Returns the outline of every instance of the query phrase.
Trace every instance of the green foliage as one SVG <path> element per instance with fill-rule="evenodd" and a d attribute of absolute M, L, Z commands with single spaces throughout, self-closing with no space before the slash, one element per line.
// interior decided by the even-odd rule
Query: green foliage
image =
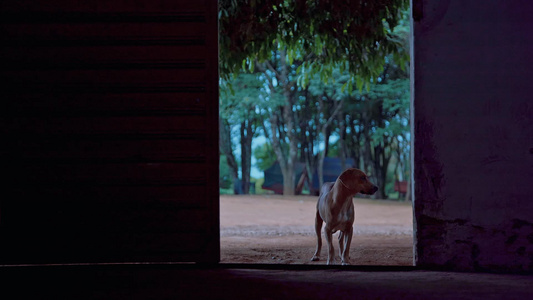
<path fill-rule="evenodd" d="M 221 87 L 221 91 L 219 100 L 220 108 L 220 116 L 234 124 L 242 121 L 248 119 L 251 113 L 254 113 L 255 108 L 257 105 L 261 105 L 265 96 L 265 91 L 262 83 L 257 74 L 240 73 L 231 80 L 231 85 L 233 89 L 233 93 L 226 92 L 225 86 Z"/>
<path fill-rule="evenodd" d="M 234 194 L 233 188 L 227 188 L 229 189 L 221 188 L 219 190 L 219 194 L 222 195 L 230 195 Z"/>
<path fill-rule="evenodd" d="M 254 150 L 254 154 L 253 154 L 256 160 L 256 166 L 260 171 L 264 171 L 273 165 L 276 160 L 276 157 L 274 151 L 272 147 L 269 143 L 264 143 L 264 144 L 257 146 Z"/>
<path fill-rule="evenodd" d="M 226 158 L 224 155 L 220 155 L 219 166 L 219 187 L 223 189 L 231 189 L 232 194 L 233 192 L 233 184 L 229 168 L 227 163 Z"/>
<path fill-rule="evenodd" d="M 408 125 L 409 113 L 409 80 L 405 78 L 401 79 L 391 80 L 386 83 L 373 85 L 370 91 L 362 94 L 361 98 L 365 98 L 367 101 L 374 102 L 370 112 L 370 116 L 378 126 L 372 134 L 372 138 L 381 143 L 385 137 L 397 136 L 409 129 Z"/>
<path fill-rule="evenodd" d="M 325 135 L 339 136 L 346 134 L 342 153 L 361 161 L 379 177 L 386 177 L 389 182 L 391 174 L 385 174 L 391 157 L 396 156 L 401 160 L 407 160 L 409 151 L 409 111 L 408 50 L 409 21 L 406 17 L 408 0 L 363 0 L 341 1 L 309 0 L 220 0 L 220 48 L 221 92 L 220 105 L 221 117 L 227 120 L 234 128 L 247 121 L 264 130 L 264 134 L 277 134 L 280 140 L 275 149 L 286 157 L 295 151 L 288 144 L 297 139 L 299 160 L 314 163 Z M 277 159 L 270 143 L 253 149 L 259 168 L 265 170 Z M 340 154 L 340 145 L 332 144 L 327 155 Z M 341 103 L 339 117 L 334 114 Z M 320 129 L 327 128 L 327 134 Z"/>
<path fill-rule="evenodd" d="M 271 59 L 273 52 L 282 49 L 287 60 L 291 65 L 296 61 L 303 61 L 297 70 L 303 86 L 317 73 L 324 80 L 328 80 L 335 68 L 340 68 L 342 73 L 347 69 L 351 76 L 347 86 L 351 92 L 354 83 L 360 90 L 364 83 L 374 82 L 383 70 L 385 57 L 391 53 L 397 62 L 407 61 L 409 54 L 405 51 L 401 29 L 397 34 L 394 30 L 401 22 L 408 5 L 408 0 L 384 0 L 378 1 L 362 0 L 342 1 L 310 0 L 219 0 L 219 17 L 220 69 L 223 80 L 229 80 L 232 74 L 242 70 L 253 72 L 256 64 Z"/>
<path fill-rule="evenodd" d="M 327 152 L 327 157 L 331 157 L 334 158 L 339 157 L 339 142 L 338 140 L 331 144 L 330 143 L 328 154 Z"/>
<path fill-rule="evenodd" d="M 337 100 L 348 97 L 351 94 L 346 90 L 344 89 L 350 78 L 349 72 L 343 71 L 339 68 L 335 68 L 331 70 L 331 76 L 326 81 L 318 74 L 316 74 L 310 78 L 308 85 L 308 90 L 311 96 L 324 96 Z"/>
<path fill-rule="evenodd" d="M 256 179 L 254 177 L 255 185 L 255 193 L 260 195 L 269 194 L 273 194 L 273 192 L 269 190 L 266 190 L 262 189 L 262 186 L 265 180 L 264 178 L 260 178 Z"/>

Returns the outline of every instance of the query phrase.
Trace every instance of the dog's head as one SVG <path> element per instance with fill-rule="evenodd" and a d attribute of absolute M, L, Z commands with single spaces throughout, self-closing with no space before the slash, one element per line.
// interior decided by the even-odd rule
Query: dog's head
<path fill-rule="evenodd" d="M 368 177 L 365 173 L 358 169 L 351 168 L 344 171 L 339 177 L 344 186 L 350 190 L 358 193 L 370 195 L 374 194 L 379 188 L 369 181 Z"/>

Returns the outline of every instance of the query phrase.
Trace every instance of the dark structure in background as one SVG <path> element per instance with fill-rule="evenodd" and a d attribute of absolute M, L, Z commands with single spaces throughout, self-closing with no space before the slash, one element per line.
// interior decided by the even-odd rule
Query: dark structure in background
<path fill-rule="evenodd" d="M 262 186 L 263 189 L 270 190 L 277 194 L 283 194 L 283 176 L 278 162 L 275 162 L 271 167 L 264 171 L 264 176 L 265 180 Z M 340 158 L 325 157 L 323 169 L 324 182 L 334 182 L 343 170 Z M 295 174 L 296 190 L 297 194 L 301 193 L 305 182 L 309 182 L 307 178 L 306 168 L 304 163 L 295 163 Z M 310 194 L 314 195 L 318 195 L 320 190 L 317 170 L 313 170 L 313 176 L 310 187 L 308 187 Z M 345 164 L 346 168 L 351 167 L 354 165 L 353 159 L 346 159 Z"/>
<path fill-rule="evenodd" d="M 0 264 L 31 263 L 158 261 L 184 261 L 217 262 L 219 257 L 218 209 L 217 12 L 215 1 L 73 1 L 7 0 L 0 3 L 2 109 L 0 120 L 2 181 L 0 192 Z M 442 1 L 413 0 L 414 33 L 413 88 L 413 174 L 415 225 L 415 264 L 420 267 L 434 267 L 452 270 L 533 271 L 533 104 L 530 88 L 533 45 L 533 2 L 508 1 L 487 5 L 474 1 L 446 0 Z M 11 268 L 11 275 L 19 271 L 24 279 L 24 269 Z M 74 271 L 83 272 L 83 267 L 74 267 Z M 152 271 L 161 275 L 161 268 Z"/>
<path fill-rule="evenodd" d="M 264 182 L 262 185 L 262 189 L 273 191 L 276 194 L 283 194 L 283 177 L 279 163 L 275 162 L 273 165 L 264 171 Z M 297 187 L 300 178 L 305 175 L 303 174 L 305 170 L 305 163 L 295 163 L 295 182 Z M 295 193 L 300 194 L 302 190 L 300 189 L 296 189 Z"/>
<path fill-rule="evenodd" d="M 0 264 L 33 263 L 164 261 L 194 261 L 217 262 L 219 258 L 218 185 L 218 101 L 217 12 L 216 1 L 70 1 L 8 0 L 0 3 L 2 106 L 0 124 L 1 147 L 0 156 L 2 173 L 0 219 Z"/>

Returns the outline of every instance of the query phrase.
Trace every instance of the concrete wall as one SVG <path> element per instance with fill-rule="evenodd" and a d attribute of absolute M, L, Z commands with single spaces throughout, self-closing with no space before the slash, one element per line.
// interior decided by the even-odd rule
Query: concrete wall
<path fill-rule="evenodd" d="M 460 270 L 533 271 L 533 1 L 479 1 L 447 0 L 443 1 L 413 0 L 414 52 L 414 98 L 413 105 L 414 143 L 415 239 L 415 265 Z"/>

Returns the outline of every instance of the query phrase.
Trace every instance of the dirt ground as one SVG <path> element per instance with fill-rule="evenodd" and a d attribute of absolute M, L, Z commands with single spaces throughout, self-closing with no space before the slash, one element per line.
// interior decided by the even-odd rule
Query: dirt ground
<path fill-rule="evenodd" d="M 286 197 L 278 195 L 220 195 L 221 249 L 221 263 L 297 264 L 324 264 L 327 256 L 324 240 L 320 262 L 310 262 L 316 246 L 316 239 L 314 231 L 314 221 L 317 197 L 313 196 L 298 196 Z M 388 265 L 409 266 L 413 264 L 412 208 L 410 202 L 402 202 L 364 199 L 354 198 L 356 217 L 354 227 L 354 236 L 351 244 L 350 253 L 351 265 Z M 337 257 L 335 263 L 339 263 L 337 233 L 334 237 L 334 246 Z"/>

